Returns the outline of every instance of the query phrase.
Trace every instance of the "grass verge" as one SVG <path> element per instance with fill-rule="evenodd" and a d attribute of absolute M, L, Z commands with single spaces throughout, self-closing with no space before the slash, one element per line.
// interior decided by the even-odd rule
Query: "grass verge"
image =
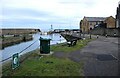
<path fill-rule="evenodd" d="M 61 59 L 51 56 L 43 56 L 41 59 L 40 56 L 39 57 L 38 53 L 32 53 L 29 58 L 27 58 L 21 65 L 20 63 L 20 67 L 14 70 L 11 69 L 4 73 L 3 72 L 3 76 L 81 76 L 83 75 L 82 70 L 82 65 L 83 67 L 82 63 L 78 63 L 74 62 L 67 58 L 63 59 Z"/>
<path fill-rule="evenodd" d="M 29 57 L 22 62 L 21 61 L 20 67 L 14 70 L 13 71 L 10 67 L 10 63 L 9 63 L 8 67 L 9 65 L 9 70 L 5 71 L 7 72 L 2 73 L 4 77 L 5 76 L 81 76 L 85 75 L 83 73 L 83 62 L 75 62 L 67 58 L 59 58 L 52 56 L 45 56 L 41 58 L 41 56 L 39 54 L 39 50 L 37 50 L 30 52 L 30 56 L 29 53 L 28 53 L 24 55 L 22 55 L 20 59 L 22 60 L 24 58 L 29 55 Z M 85 40 L 79 40 L 75 46 L 71 47 L 69 47 L 63 43 L 61 44 L 51 46 L 51 50 L 55 52 L 59 51 L 64 52 L 72 52 L 76 50 L 80 50 L 79 49 L 84 47 L 89 42 L 94 39 L 87 39 Z M 7 68 L 7 66 L 5 66 L 4 65 L 3 70 Z"/>
<path fill-rule="evenodd" d="M 56 45 L 51 46 L 51 51 L 56 52 L 72 52 L 80 49 L 87 45 L 88 43 L 89 42 L 95 39 L 90 39 L 88 38 L 84 40 L 78 40 L 76 45 L 71 47 L 68 47 L 68 45 L 64 43 L 63 43 Z"/>

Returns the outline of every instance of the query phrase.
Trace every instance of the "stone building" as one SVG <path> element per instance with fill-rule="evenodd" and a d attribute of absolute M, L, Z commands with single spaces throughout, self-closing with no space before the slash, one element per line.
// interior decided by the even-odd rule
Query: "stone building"
<path fill-rule="evenodd" d="M 116 19 L 114 17 L 110 16 L 111 17 L 107 17 L 104 21 L 104 23 L 106 23 L 107 24 L 107 28 L 116 28 L 116 23 L 115 25 Z"/>
<path fill-rule="evenodd" d="M 120 1 L 119 1 L 117 9 L 116 20 L 116 27 L 119 28 L 120 28 Z"/>
<path fill-rule="evenodd" d="M 82 31 L 83 32 L 89 33 L 90 30 L 95 28 L 95 27 L 99 26 L 99 24 L 103 22 L 107 24 L 107 28 L 116 28 L 115 22 L 115 18 L 111 16 L 109 17 L 84 17 L 83 20 L 80 21 L 80 28 Z"/>
<path fill-rule="evenodd" d="M 102 17 L 84 17 L 82 21 L 81 19 L 80 26 L 81 30 L 84 32 L 89 32 L 89 30 L 94 28 L 95 26 L 99 24 L 106 19 Z"/>

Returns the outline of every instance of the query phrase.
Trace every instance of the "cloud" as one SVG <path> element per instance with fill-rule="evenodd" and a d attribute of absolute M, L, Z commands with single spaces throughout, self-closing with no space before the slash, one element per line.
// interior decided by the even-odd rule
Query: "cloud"
<path fill-rule="evenodd" d="M 3 13 L 2 16 L 3 14 L 3 19 L 10 20 L 14 20 L 27 19 L 41 20 L 47 20 L 47 18 L 53 17 L 51 16 L 53 15 L 48 12 L 40 11 L 38 11 L 30 9 L 26 9 L 22 8 L 24 9 L 3 9 Z"/>
<path fill-rule="evenodd" d="M 17 15 L 30 16 L 36 16 L 34 17 L 38 16 L 42 16 L 42 17 L 46 16 L 50 16 L 50 13 L 48 12 L 40 11 L 39 9 L 39 11 L 31 9 L 23 9 L 25 8 L 20 9 L 16 9 L 12 8 L 14 9 L 8 8 L 7 9 L 3 9 L 3 16 L 6 15 L 4 16 L 9 15 Z"/>
<path fill-rule="evenodd" d="M 50 24 L 53 24 L 55 28 L 56 27 L 62 28 L 61 27 L 65 28 L 67 27 L 70 28 L 70 26 L 74 28 L 79 28 L 79 23 L 81 19 L 85 16 L 104 17 L 111 16 L 111 15 L 115 17 L 116 13 L 116 9 L 118 5 L 119 0 L 1 0 L 0 5 L 3 8 L 0 8 L 2 12 L 0 14 L 0 22 L 3 27 L 15 27 L 12 25 L 18 26 L 25 27 L 30 27 L 30 26 L 27 25 L 31 25 L 31 27 L 41 27 L 45 28 L 45 25 L 47 29 L 47 25 L 50 26 Z M 58 26 L 62 26 L 60 27 Z"/>

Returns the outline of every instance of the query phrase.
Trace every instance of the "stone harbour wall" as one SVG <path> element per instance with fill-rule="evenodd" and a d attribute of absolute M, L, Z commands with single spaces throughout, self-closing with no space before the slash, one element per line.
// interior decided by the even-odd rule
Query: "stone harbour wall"
<path fill-rule="evenodd" d="M 112 36 L 115 37 L 113 36 L 120 37 L 120 28 L 96 28 L 92 30 L 91 29 L 91 34 L 98 35 L 103 35 L 103 36 L 107 34 L 108 36 Z"/>

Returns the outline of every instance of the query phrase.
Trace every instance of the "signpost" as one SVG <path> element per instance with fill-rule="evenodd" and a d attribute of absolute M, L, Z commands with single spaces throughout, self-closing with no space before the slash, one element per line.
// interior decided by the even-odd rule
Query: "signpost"
<path fill-rule="evenodd" d="M 13 55 L 12 64 L 12 69 L 16 69 L 19 65 L 19 57 L 18 53 L 17 53 Z"/>

